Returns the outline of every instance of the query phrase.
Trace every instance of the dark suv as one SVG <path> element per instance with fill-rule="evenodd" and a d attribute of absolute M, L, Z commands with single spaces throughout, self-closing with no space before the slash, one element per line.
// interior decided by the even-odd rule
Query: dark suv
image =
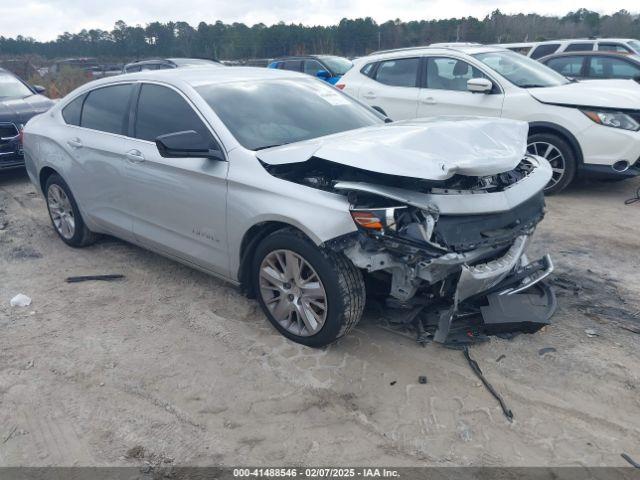
<path fill-rule="evenodd" d="M 153 70 L 170 69 L 182 67 L 203 66 L 223 66 L 223 64 L 215 60 L 192 58 L 168 58 L 164 59 L 150 59 L 137 61 L 124 65 L 122 73 L 130 73 L 148 70 Z"/>
<path fill-rule="evenodd" d="M 22 149 L 22 139 L 21 132 L 24 125 L 32 117 L 48 110 L 55 103 L 43 95 L 45 88 L 38 86 L 31 86 L 7 70 L 0 68 L 0 170 L 24 166 L 24 159 Z"/>

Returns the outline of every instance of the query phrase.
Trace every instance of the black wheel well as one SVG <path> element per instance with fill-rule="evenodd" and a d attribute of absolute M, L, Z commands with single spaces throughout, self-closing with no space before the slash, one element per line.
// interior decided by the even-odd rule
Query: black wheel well
<path fill-rule="evenodd" d="M 49 167 L 45 167 L 40 171 L 39 176 L 39 181 L 41 188 L 41 190 L 46 197 L 45 187 L 47 181 L 50 176 L 54 174 L 58 174 L 53 168 Z"/>
<path fill-rule="evenodd" d="M 238 271 L 238 278 L 240 285 L 241 291 L 250 298 L 255 298 L 255 290 L 251 276 L 251 265 L 256 248 L 263 239 L 274 232 L 285 229 L 292 229 L 307 237 L 302 231 L 291 225 L 284 222 L 274 221 L 267 221 L 252 226 L 245 234 L 241 242 L 240 251 L 240 263 Z"/>
<path fill-rule="evenodd" d="M 541 134 L 543 133 L 556 135 L 566 141 L 572 150 L 577 163 L 582 165 L 583 161 L 583 156 L 581 148 L 576 138 L 567 130 L 561 126 L 545 122 L 532 122 L 529 127 L 529 136 L 536 134 Z"/>

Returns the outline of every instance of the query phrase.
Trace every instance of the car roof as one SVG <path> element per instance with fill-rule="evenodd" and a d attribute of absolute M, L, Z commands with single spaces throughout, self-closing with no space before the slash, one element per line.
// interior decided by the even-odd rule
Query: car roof
<path fill-rule="evenodd" d="M 158 70 L 150 70 L 123 74 L 93 81 L 80 88 L 83 92 L 99 87 L 130 80 L 135 81 L 154 81 L 176 86 L 187 84 L 193 87 L 208 85 L 252 81 L 294 78 L 299 79 L 308 79 L 310 76 L 297 72 L 284 70 L 242 66 L 221 68 L 213 65 L 196 68 L 182 68 Z"/>
<path fill-rule="evenodd" d="M 626 42 L 636 40 L 632 38 L 609 38 L 571 38 L 565 39 L 547 40 L 538 42 L 534 42 L 535 45 L 555 43 L 562 43 L 564 42 L 577 43 L 584 42 L 582 43 L 595 42 Z"/>
<path fill-rule="evenodd" d="M 502 51 L 508 51 L 508 49 L 498 46 L 494 46 L 470 43 L 450 43 L 446 44 L 437 44 L 426 46 L 412 47 L 388 50 L 383 50 L 372 53 L 365 57 L 362 57 L 358 60 L 374 57 L 385 58 L 394 57 L 399 55 L 406 56 L 428 54 L 449 54 L 453 52 L 461 53 L 469 55 L 480 53 L 484 53 Z"/>
<path fill-rule="evenodd" d="M 537 61 L 542 62 L 554 58 L 570 57 L 575 56 L 602 56 L 627 59 L 630 59 L 636 62 L 640 63 L 640 56 L 635 54 L 623 52 L 604 51 L 600 50 L 601 51 L 579 51 L 563 52 L 551 54 L 542 57 Z"/>

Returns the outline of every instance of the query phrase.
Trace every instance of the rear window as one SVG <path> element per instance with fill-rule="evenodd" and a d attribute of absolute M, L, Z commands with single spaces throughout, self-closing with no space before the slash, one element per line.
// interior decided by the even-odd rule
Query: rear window
<path fill-rule="evenodd" d="M 599 43 L 598 46 L 598 50 L 601 51 L 609 51 L 625 53 L 630 53 L 631 51 L 628 47 L 622 44 L 616 43 Z"/>
<path fill-rule="evenodd" d="M 129 83 L 125 85 L 116 85 L 97 89 L 90 92 L 85 100 L 81 118 L 81 125 L 82 127 L 105 132 L 124 135 L 127 131 L 128 116 L 132 87 Z"/>
<path fill-rule="evenodd" d="M 85 96 L 86 95 L 82 95 L 72 101 L 66 106 L 62 109 L 62 115 L 66 123 L 72 125 L 79 126 L 81 117 L 82 107 Z"/>
<path fill-rule="evenodd" d="M 534 59 L 538 59 L 556 52 L 560 46 L 560 44 L 548 44 L 540 45 L 533 50 L 530 57 Z"/>
<path fill-rule="evenodd" d="M 375 74 L 375 80 L 386 85 L 404 87 L 415 87 L 417 82 L 417 76 L 419 65 L 419 58 L 408 58 L 404 59 L 400 59 L 388 60 L 380 62 L 379 66 Z"/>

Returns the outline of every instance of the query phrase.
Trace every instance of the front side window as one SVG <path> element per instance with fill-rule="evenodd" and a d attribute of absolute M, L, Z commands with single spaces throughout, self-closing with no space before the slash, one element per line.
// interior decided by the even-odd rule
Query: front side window
<path fill-rule="evenodd" d="M 640 76 L 640 67 L 636 65 L 621 59 L 609 57 L 593 57 L 590 59 L 589 74 L 589 78 L 609 78 L 632 79 Z"/>
<path fill-rule="evenodd" d="M 318 61 L 314 60 L 305 60 L 304 63 L 304 73 L 314 76 L 316 76 L 319 70 L 326 70 Z"/>
<path fill-rule="evenodd" d="M 561 45 L 556 43 L 554 44 L 546 44 L 540 45 L 534 49 L 531 53 L 530 58 L 538 59 L 556 52 Z"/>
<path fill-rule="evenodd" d="M 163 86 L 151 84 L 144 84 L 141 89 L 138 101 L 134 126 L 134 136 L 139 139 L 153 141 L 159 136 L 166 134 L 192 130 L 196 131 L 205 138 L 211 138 L 210 132 L 196 113 L 183 97 L 173 90 Z"/>
<path fill-rule="evenodd" d="M 8 73 L 0 72 L 0 99 L 7 98 L 22 98 L 33 95 L 33 93 L 27 86 L 14 76 Z"/>
<path fill-rule="evenodd" d="M 384 123 L 383 118 L 368 108 L 320 80 L 305 77 L 301 79 L 286 79 L 202 85 L 195 88 L 218 116 L 235 138 L 247 149 L 254 150 L 306 140 L 345 131 Z"/>
<path fill-rule="evenodd" d="M 82 127 L 105 132 L 126 135 L 128 124 L 128 116 L 132 86 L 129 84 L 99 88 L 90 92 L 85 100 L 81 117 L 81 125 Z"/>
<path fill-rule="evenodd" d="M 565 57 L 560 57 L 551 59 L 546 62 L 546 65 L 564 76 L 580 76 L 581 74 L 584 57 L 580 56 L 569 56 Z"/>
<path fill-rule="evenodd" d="M 472 55 L 478 60 L 515 85 L 522 88 L 537 88 L 563 85 L 569 83 L 568 79 L 550 68 L 528 57 L 506 50 L 492 52 L 480 53 Z"/>
<path fill-rule="evenodd" d="M 565 48 L 564 52 L 586 51 L 592 51 L 593 49 L 593 43 L 573 43 L 569 45 Z"/>
<path fill-rule="evenodd" d="M 380 62 L 375 75 L 375 80 L 386 85 L 404 87 L 416 87 L 417 76 L 419 65 L 419 58 L 407 58 L 401 59 L 387 60 Z"/>
<path fill-rule="evenodd" d="M 487 78 L 481 71 L 464 61 L 452 58 L 444 57 L 430 57 L 427 59 L 426 74 L 426 80 L 425 82 L 426 88 L 437 89 L 463 91 L 467 91 L 467 81 L 473 78 Z"/>
<path fill-rule="evenodd" d="M 80 124 L 83 103 L 86 95 L 81 95 L 75 99 L 65 106 L 62 110 L 62 115 L 64 119 L 67 124 L 72 125 L 79 126 Z"/>

